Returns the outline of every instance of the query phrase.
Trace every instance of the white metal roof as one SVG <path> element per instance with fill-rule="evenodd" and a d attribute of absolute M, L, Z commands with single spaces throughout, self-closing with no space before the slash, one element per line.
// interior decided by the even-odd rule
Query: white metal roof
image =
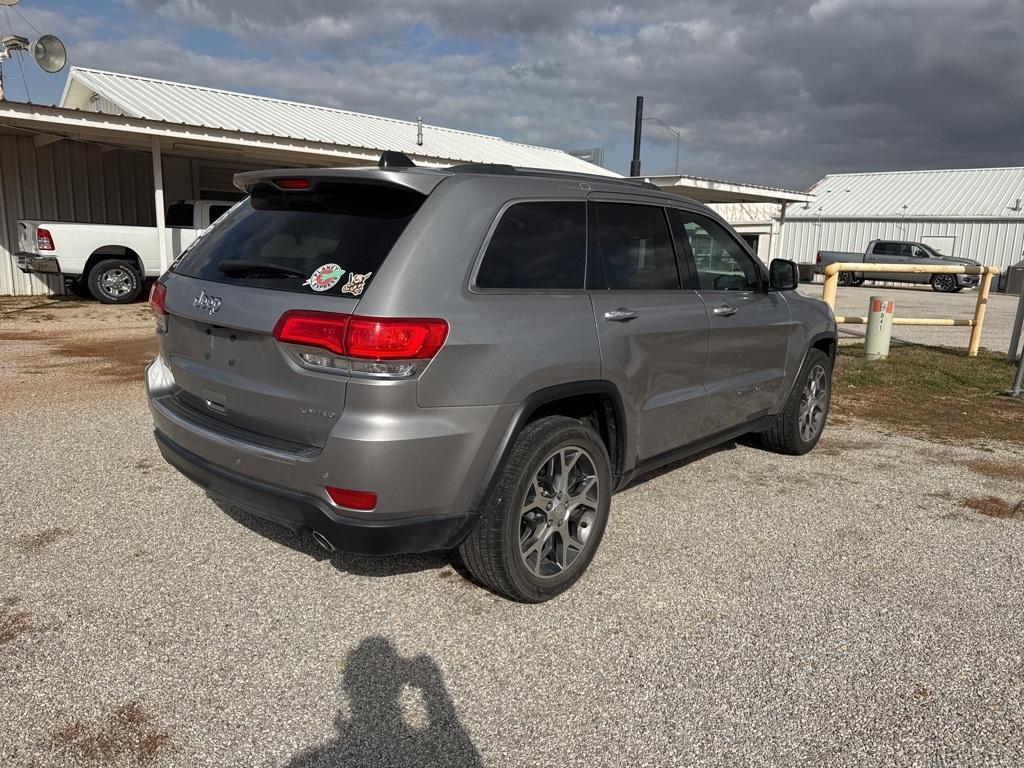
<path fill-rule="evenodd" d="M 1024 215 L 1024 167 L 934 170 L 841 174 L 829 174 L 810 190 L 815 200 L 808 205 L 793 205 L 788 212 L 789 219 L 951 218 L 982 218 L 1021 219 Z"/>
<path fill-rule="evenodd" d="M 61 100 L 62 107 L 162 121 L 171 123 L 382 151 L 394 150 L 425 161 L 498 163 L 516 166 L 597 174 L 616 177 L 620 175 L 558 150 L 507 141 L 501 138 L 430 125 L 423 125 L 423 145 L 417 145 L 417 122 L 363 114 L 349 111 L 131 75 L 72 66 Z"/>
<path fill-rule="evenodd" d="M 680 175 L 638 176 L 664 190 L 706 203 L 751 203 L 756 202 L 781 203 L 804 202 L 813 200 L 813 195 L 801 192 L 752 184 L 721 180 L 698 176 Z"/>

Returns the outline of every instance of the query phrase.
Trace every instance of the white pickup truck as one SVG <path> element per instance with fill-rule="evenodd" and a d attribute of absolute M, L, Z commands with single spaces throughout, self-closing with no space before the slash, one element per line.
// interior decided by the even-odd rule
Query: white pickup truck
<path fill-rule="evenodd" d="M 119 304 L 133 302 L 142 295 L 146 279 L 160 276 L 159 244 L 155 227 L 105 225 L 28 220 L 19 220 L 19 250 L 15 255 L 19 270 L 28 273 L 62 274 L 69 289 L 80 296 L 91 295 L 102 303 Z M 203 200 L 177 202 L 169 206 L 166 219 L 169 262 L 190 245 L 205 229 L 234 205 L 232 201 Z"/>

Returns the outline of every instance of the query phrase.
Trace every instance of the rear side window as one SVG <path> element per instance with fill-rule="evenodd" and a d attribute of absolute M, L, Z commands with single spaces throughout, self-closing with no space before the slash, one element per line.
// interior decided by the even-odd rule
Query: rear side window
<path fill-rule="evenodd" d="M 166 226 L 171 227 L 178 227 L 189 228 L 193 227 L 194 221 L 194 207 L 192 203 L 182 203 L 173 203 L 168 208 L 166 219 Z"/>
<path fill-rule="evenodd" d="M 229 210 L 231 206 L 225 205 L 212 205 L 209 209 L 209 218 L 211 224 L 221 217 Z"/>
<path fill-rule="evenodd" d="M 479 288 L 534 290 L 582 289 L 584 285 L 586 254 L 586 208 L 583 202 L 538 202 L 515 203 L 504 212 L 491 238 L 474 282 Z"/>
<path fill-rule="evenodd" d="M 607 289 L 628 289 L 661 290 L 680 288 L 678 270 L 671 238 L 662 208 L 642 205 L 610 203 L 596 203 L 596 231 L 593 241 L 600 256 Z"/>
<path fill-rule="evenodd" d="M 297 292 L 360 296 L 425 198 L 418 193 L 401 188 L 367 184 L 319 182 L 311 191 L 285 192 L 267 184 L 256 184 L 249 198 L 221 218 L 216 226 L 197 241 L 174 268 L 175 273 L 206 280 Z"/>

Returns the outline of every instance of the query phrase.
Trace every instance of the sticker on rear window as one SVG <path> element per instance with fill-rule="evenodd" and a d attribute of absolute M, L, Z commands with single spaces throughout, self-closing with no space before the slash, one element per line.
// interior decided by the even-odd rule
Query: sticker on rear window
<path fill-rule="evenodd" d="M 319 292 L 328 290 L 336 285 L 346 272 L 337 264 L 333 263 L 329 263 L 320 266 L 314 271 L 309 279 L 301 285 L 308 286 L 313 290 Z"/>
<path fill-rule="evenodd" d="M 364 289 L 366 282 L 374 272 L 369 272 L 364 274 L 359 274 L 351 273 L 348 280 L 341 290 L 342 293 L 348 293 L 354 296 L 360 296 Z"/>

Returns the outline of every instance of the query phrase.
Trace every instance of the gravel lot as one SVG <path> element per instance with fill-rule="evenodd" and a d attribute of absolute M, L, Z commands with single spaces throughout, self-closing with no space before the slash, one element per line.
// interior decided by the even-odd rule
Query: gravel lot
<path fill-rule="evenodd" d="M 939 294 L 926 287 L 906 285 L 895 287 L 874 286 L 870 283 L 860 287 L 844 287 L 837 290 L 836 315 L 867 316 L 871 296 L 879 295 L 895 300 L 895 316 L 969 319 L 973 317 L 977 301 L 977 290 L 967 290 L 954 294 Z M 980 346 L 1006 355 L 1019 297 L 992 292 L 989 298 Z M 967 348 L 971 331 L 969 327 L 894 326 L 894 339 L 915 343 Z M 864 326 L 844 325 L 840 327 L 841 336 L 859 340 L 863 340 Z M 820 298 L 823 286 L 819 283 L 801 286 L 799 290 L 807 295 Z"/>
<path fill-rule="evenodd" d="M 151 322 L 140 307 L 111 308 L 73 301 L 0 304 L 0 667 L 0 766 L 384 766 L 388 765 L 1019 766 L 1024 762 L 1024 667 L 1022 663 L 1024 512 L 993 517 L 968 508 L 992 497 L 1012 507 L 1024 498 L 1024 445 L 926 442 L 849 421 L 829 428 L 819 449 L 804 458 L 783 458 L 737 443 L 655 475 L 615 497 L 606 538 L 588 575 L 571 592 L 542 607 L 510 604 L 469 583 L 440 554 L 384 559 L 321 556 L 308 542 L 236 511 L 225 512 L 161 462 L 136 367 L 145 358 Z"/>

